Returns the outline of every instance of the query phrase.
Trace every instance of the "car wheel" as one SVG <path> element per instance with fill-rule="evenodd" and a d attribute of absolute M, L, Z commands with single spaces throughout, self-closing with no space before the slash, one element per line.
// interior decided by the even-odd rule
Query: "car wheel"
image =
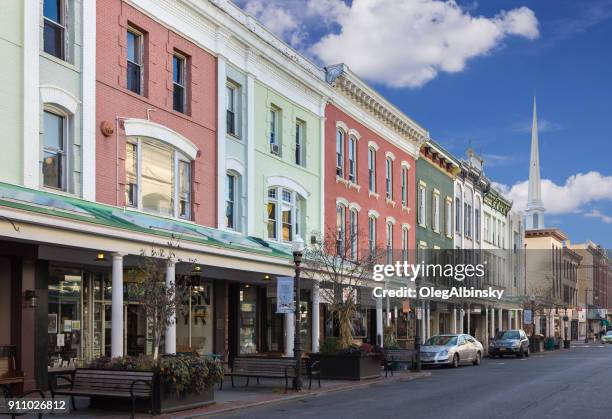
<path fill-rule="evenodd" d="M 473 362 L 473 365 L 477 366 L 481 364 L 481 353 L 478 351 L 475 358 Z"/>
<path fill-rule="evenodd" d="M 520 350 L 520 352 L 516 354 L 517 358 L 523 358 L 524 356 L 524 351 L 522 350 Z"/>
<path fill-rule="evenodd" d="M 528 357 L 530 356 L 530 349 L 528 346 L 525 352 L 525 356 Z"/>
<path fill-rule="evenodd" d="M 458 354 L 454 354 L 453 359 L 451 365 L 452 368 L 457 368 L 459 365 L 459 356 Z"/>

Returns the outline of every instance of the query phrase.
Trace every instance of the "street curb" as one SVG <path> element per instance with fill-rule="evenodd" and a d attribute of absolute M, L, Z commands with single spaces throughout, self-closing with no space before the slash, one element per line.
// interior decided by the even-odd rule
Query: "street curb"
<path fill-rule="evenodd" d="M 378 385 L 382 385 L 405 381 L 410 381 L 431 376 L 431 372 L 421 372 L 419 376 L 412 375 L 405 377 L 398 376 L 389 378 L 384 376 L 375 381 L 371 381 L 361 382 L 357 384 L 334 388 L 327 390 L 317 390 L 307 393 L 299 394 L 273 399 L 249 403 L 248 404 L 231 406 L 209 412 L 200 412 L 189 415 L 180 416 L 180 419 L 191 419 L 205 417 L 211 417 L 222 414 L 249 408 L 264 406 L 270 404 L 289 401 L 293 401 L 330 394 Z"/>

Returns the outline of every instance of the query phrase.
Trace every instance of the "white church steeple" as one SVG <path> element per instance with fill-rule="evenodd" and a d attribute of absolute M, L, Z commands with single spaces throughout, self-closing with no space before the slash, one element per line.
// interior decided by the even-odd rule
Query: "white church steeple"
<path fill-rule="evenodd" d="M 539 159 L 539 146 L 537 120 L 536 101 L 534 96 L 533 111 L 533 115 L 531 139 L 531 148 L 527 207 L 526 214 L 525 226 L 527 230 L 538 229 L 544 228 L 544 213 L 545 209 L 543 203 L 541 193 L 540 164 Z"/>

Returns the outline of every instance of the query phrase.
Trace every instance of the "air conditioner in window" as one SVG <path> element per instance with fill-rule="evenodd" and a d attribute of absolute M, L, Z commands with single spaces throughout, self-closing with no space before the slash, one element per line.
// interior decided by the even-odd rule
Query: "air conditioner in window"
<path fill-rule="evenodd" d="M 279 155 L 280 150 L 279 145 L 275 143 L 271 143 L 270 146 L 270 151 L 272 154 Z"/>

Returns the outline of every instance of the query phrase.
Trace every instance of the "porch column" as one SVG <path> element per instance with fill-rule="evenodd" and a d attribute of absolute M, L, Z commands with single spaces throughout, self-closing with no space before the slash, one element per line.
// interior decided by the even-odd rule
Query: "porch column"
<path fill-rule="evenodd" d="M 427 339 L 426 334 L 427 334 L 426 319 L 426 303 L 424 300 L 421 304 L 421 328 L 422 332 L 420 336 L 421 336 L 421 343 L 422 343 Z"/>
<path fill-rule="evenodd" d="M 426 324 L 427 330 L 427 338 L 428 340 L 431 336 L 431 315 L 430 304 L 431 303 L 427 302 L 426 314 L 427 316 Z"/>
<path fill-rule="evenodd" d="M 383 318 L 382 301 L 382 297 L 376 298 L 376 344 L 381 346 L 383 346 Z"/>
<path fill-rule="evenodd" d="M 284 324 L 285 352 L 284 357 L 294 357 L 294 342 L 295 324 L 295 320 L 294 313 L 288 313 L 284 315 Z"/>
<path fill-rule="evenodd" d="M 165 333 L 165 354 L 176 354 L 176 312 L 171 316 L 170 321 Z M 166 286 L 169 288 L 174 286 L 175 282 L 175 270 L 176 262 L 174 258 L 167 259 L 166 272 Z"/>
<path fill-rule="evenodd" d="M 311 349 L 313 353 L 319 352 L 319 312 L 320 296 L 319 283 L 317 280 L 313 280 L 312 291 L 312 305 L 311 328 L 312 332 L 311 339 Z"/>
<path fill-rule="evenodd" d="M 512 324 L 512 316 L 513 310 L 509 310 L 507 311 L 508 317 L 508 329 L 512 329 L 513 325 Z"/>
<path fill-rule="evenodd" d="M 490 325 L 491 337 L 494 337 L 495 335 L 495 308 L 492 307 L 490 310 L 491 312 L 491 320 Z"/>
<path fill-rule="evenodd" d="M 460 308 L 459 311 L 459 333 L 464 333 L 464 318 L 465 312 L 463 308 Z"/>
<path fill-rule="evenodd" d="M 386 297 L 386 307 L 385 326 L 387 326 L 387 328 L 390 324 L 391 313 L 390 308 L 390 299 L 388 295 Z"/>
<path fill-rule="evenodd" d="M 489 342 L 489 311 L 487 307 L 484 307 L 485 314 L 484 331 L 484 348 L 485 352 L 488 352 Z"/>
<path fill-rule="evenodd" d="M 457 311 L 456 307 L 453 307 L 452 312 L 452 316 L 451 333 L 456 334 L 457 332 Z"/>
<path fill-rule="evenodd" d="M 124 308 L 123 303 L 123 254 L 119 253 L 113 253 L 112 258 L 112 294 L 111 307 L 112 311 L 111 316 L 111 356 L 112 358 L 124 356 L 123 331 L 124 318 L 123 313 Z"/>
<path fill-rule="evenodd" d="M 503 330 L 503 309 L 499 308 L 498 311 L 498 327 L 499 331 Z"/>
<path fill-rule="evenodd" d="M 535 313 L 533 313 L 533 322 L 534 326 L 535 334 L 540 334 L 540 317 L 539 315 L 535 315 Z"/>

